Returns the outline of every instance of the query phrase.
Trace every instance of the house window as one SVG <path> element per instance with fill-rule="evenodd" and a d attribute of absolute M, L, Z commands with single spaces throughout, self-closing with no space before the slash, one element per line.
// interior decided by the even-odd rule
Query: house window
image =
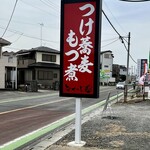
<path fill-rule="evenodd" d="M 105 69 L 106 68 L 110 67 L 108 65 L 104 65 Z"/>
<path fill-rule="evenodd" d="M 56 61 L 56 55 L 52 55 L 42 54 L 42 61 L 57 62 Z"/>
<path fill-rule="evenodd" d="M 102 69 L 102 63 L 100 63 L 100 69 Z"/>
<path fill-rule="evenodd" d="M 104 54 L 104 58 L 109 58 L 109 54 Z"/>
<path fill-rule="evenodd" d="M 54 78 L 57 78 L 57 73 L 54 73 Z"/>
<path fill-rule="evenodd" d="M 53 73 L 50 71 L 44 71 L 40 70 L 39 72 L 38 70 L 38 79 L 41 80 L 52 80 L 53 78 Z"/>
<path fill-rule="evenodd" d="M 13 57 L 8 57 L 8 63 L 13 63 Z"/>

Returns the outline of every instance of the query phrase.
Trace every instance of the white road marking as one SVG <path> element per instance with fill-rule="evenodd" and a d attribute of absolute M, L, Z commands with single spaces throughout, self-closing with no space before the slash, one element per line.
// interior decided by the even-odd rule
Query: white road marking
<path fill-rule="evenodd" d="M 2 112 L 0 112 L 0 115 L 14 112 L 28 109 L 37 107 L 49 104 L 58 103 L 58 102 L 67 101 L 73 98 L 65 98 L 60 100 L 48 102 L 40 104 L 35 105 L 22 108 L 20 108 L 8 111 Z"/>

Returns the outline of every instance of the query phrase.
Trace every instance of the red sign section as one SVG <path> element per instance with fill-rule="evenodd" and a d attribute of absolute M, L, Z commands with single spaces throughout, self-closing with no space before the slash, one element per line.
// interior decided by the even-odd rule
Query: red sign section
<path fill-rule="evenodd" d="M 95 91 L 97 91 L 97 87 L 95 83 L 96 79 L 94 79 L 98 77 L 98 71 L 95 71 L 95 69 L 98 70 L 98 59 L 98 48 L 96 45 L 96 22 L 97 24 L 96 17 L 96 12 L 97 10 L 96 5 L 96 1 L 87 1 L 89 2 L 64 3 L 63 6 L 63 18 L 61 29 L 61 37 L 63 37 L 61 43 L 61 61 L 60 84 L 60 96 L 69 96 L 92 97 L 97 97 L 97 93 L 95 96 Z"/>

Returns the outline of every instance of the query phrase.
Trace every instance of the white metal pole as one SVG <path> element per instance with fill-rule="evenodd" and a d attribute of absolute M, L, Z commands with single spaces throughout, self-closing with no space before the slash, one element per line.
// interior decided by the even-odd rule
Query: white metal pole
<path fill-rule="evenodd" d="M 77 144 L 81 144 L 81 119 L 82 113 L 81 115 L 82 110 L 81 112 L 82 108 L 82 105 L 81 98 L 76 98 L 76 111 L 75 126 L 75 143 Z"/>

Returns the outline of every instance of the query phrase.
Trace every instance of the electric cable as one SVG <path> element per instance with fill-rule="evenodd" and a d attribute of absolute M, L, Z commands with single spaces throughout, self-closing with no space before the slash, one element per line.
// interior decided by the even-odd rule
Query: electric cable
<path fill-rule="evenodd" d="M 107 20 L 114 30 L 119 36 L 119 38 L 124 45 L 125 48 L 128 53 L 128 48 L 126 46 L 124 42 L 124 39 L 116 29 L 111 22 L 103 10 L 102 11 L 102 12 Z M 137 63 L 133 58 L 131 55 L 132 54 L 129 54 L 130 58 L 137 64 Z"/>
<path fill-rule="evenodd" d="M 38 40 L 42 40 L 40 38 L 29 35 L 23 33 L 19 31 L 13 30 L 8 29 L 10 30 L 7 31 L 11 32 L 24 36 L 30 38 Z M 51 41 L 46 39 L 42 39 L 43 41 L 48 42 L 54 43 L 58 43 L 58 41 Z M 4 28 L 2 27 L 0 26 L 0 28 Z"/>
<path fill-rule="evenodd" d="M 126 32 L 122 26 L 120 24 L 116 18 L 113 14 L 109 7 L 108 6 L 104 0 L 104 3 L 107 8 L 115 20 L 116 22 L 125 34 Z"/>
<path fill-rule="evenodd" d="M 42 12 L 44 12 L 50 15 L 52 15 L 56 17 L 58 17 L 58 15 L 57 14 L 53 14 L 47 11 L 35 6 L 28 3 L 22 0 L 20 0 L 21 2 L 29 6 L 39 10 Z"/>
<path fill-rule="evenodd" d="M 113 41 L 112 42 L 107 44 L 103 46 L 101 46 L 101 48 L 105 47 L 114 43 L 120 39 L 117 39 Z"/>
<path fill-rule="evenodd" d="M 57 7 L 56 7 L 50 3 L 46 1 L 42 0 L 40 0 L 43 4 L 51 8 L 58 13 L 60 13 L 60 12 Z"/>
<path fill-rule="evenodd" d="M 121 36 L 119 33 L 113 25 L 103 10 L 102 11 L 102 12 L 107 20 L 114 30 L 119 36 L 120 38 Z"/>
<path fill-rule="evenodd" d="M 105 42 L 118 39 L 118 37 L 117 37 L 115 38 L 114 38 L 102 40 L 102 42 Z"/>
<path fill-rule="evenodd" d="M 11 22 L 13 15 L 15 11 L 15 9 L 17 5 L 18 0 L 16 0 L 14 7 L 9 20 L 7 25 L 1 37 L 2 38 L 5 34 Z"/>

